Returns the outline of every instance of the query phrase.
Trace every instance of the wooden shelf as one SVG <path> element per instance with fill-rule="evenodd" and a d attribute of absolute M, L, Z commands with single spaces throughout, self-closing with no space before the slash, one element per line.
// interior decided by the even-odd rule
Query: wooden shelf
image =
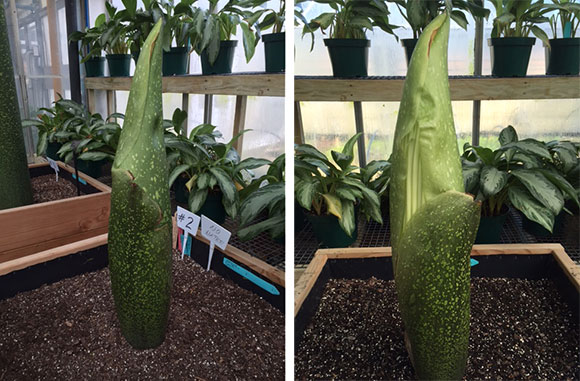
<path fill-rule="evenodd" d="M 580 76 L 534 76 L 519 78 L 508 78 L 461 76 L 451 76 L 450 81 L 450 87 L 451 99 L 456 101 L 465 100 L 512 100 L 535 99 L 563 99 L 580 98 Z M 296 76 L 295 81 L 295 101 L 399 101 L 402 95 L 405 77 L 372 77 L 356 79 L 341 79 L 330 77 L 308 77 Z"/>
<path fill-rule="evenodd" d="M 163 77 L 163 93 L 200 94 L 233 95 L 246 96 L 261 96 L 284 97 L 284 74 L 243 73 L 245 74 L 235 74 L 204 76 L 200 75 L 187 75 L 181 76 Z M 85 79 L 85 85 L 88 90 L 114 90 L 129 91 L 132 77 L 89 77 Z"/>

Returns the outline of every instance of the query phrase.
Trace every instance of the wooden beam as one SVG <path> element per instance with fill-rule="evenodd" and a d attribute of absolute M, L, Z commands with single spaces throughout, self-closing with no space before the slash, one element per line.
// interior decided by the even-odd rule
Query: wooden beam
<path fill-rule="evenodd" d="M 573 285 L 574 285 L 576 289 L 580 294 L 580 266 L 576 265 L 568 255 L 565 250 L 561 245 L 557 245 L 560 246 L 554 250 L 553 255 L 560 266 Z"/>
<path fill-rule="evenodd" d="M 58 35 L 56 1 L 47 1 L 47 14 L 50 46 L 51 62 L 51 72 L 53 75 L 53 83 L 54 99 L 57 100 L 59 94 L 63 96 L 60 67 L 60 62 L 61 56 Z"/>
<path fill-rule="evenodd" d="M 236 96 L 235 111 L 234 117 L 232 137 L 234 137 L 238 134 L 244 130 L 245 126 L 246 115 L 247 103 L 247 96 Z M 233 146 L 238 152 L 241 158 L 242 155 L 243 141 L 243 135 L 240 135 L 236 142 L 235 142 Z"/>
<path fill-rule="evenodd" d="M 107 100 L 107 111 L 108 115 L 110 115 L 116 112 L 116 108 L 115 93 L 114 91 L 109 90 L 106 92 Z"/>
<path fill-rule="evenodd" d="M 264 96 L 280 97 L 284 97 L 284 74 L 233 74 L 229 75 L 215 75 L 211 76 L 193 75 L 163 77 L 163 92 L 168 93 L 206 94 L 227 95 Z M 87 89 L 104 90 L 120 90 L 129 91 L 132 77 L 93 77 L 85 79 L 85 85 Z"/>
<path fill-rule="evenodd" d="M 11 260 L 6 262 L 0 263 L 0 276 L 38 264 L 71 254 L 90 249 L 107 244 L 108 240 L 108 234 L 103 234 L 96 236 L 50 249 L 30 255 Z"/>
<path fill-rule="evenodd" d="M 458 77 L 449 77 L 451 100 L 500 100 L 523 99 L 561 99 L 580 98 L 580 76 L 538 76 L 518 78 L 506 78 L 462 76 Z M 378 77 L 370 77 L 362 79 L 336 79 L 328 77 L 296 77 L 295 82 L 295 101 L 304 101 L 400 101 L 402 94 L 404 82 L 404 77 L 394 77 L 390 78 Z"/>
<path fill-rule="evenodd" d="M 92 89 L 87 89 L 88 109 L 89 112 L 92 113 L 96 113 L 96 91 Z"/>
<path fill-rule="evenodd" d="M 300 278 L 296 283 L 295 290 L 295 316 L 296 316 L 319 276 L 327 261 L 327 255 L 317 253 Z"/>
<path fill-rule="evenodd" d="M 304 144 L 305 142 L 302 117 L 301 110 L 299 102 L 294 102 L 294 144 Z"/>

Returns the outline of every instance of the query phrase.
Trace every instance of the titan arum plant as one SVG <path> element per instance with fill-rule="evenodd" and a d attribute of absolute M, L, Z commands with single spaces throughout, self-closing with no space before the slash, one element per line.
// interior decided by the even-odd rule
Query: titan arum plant
<path fill-rule="evenodd" d="M 470 306 L 470 252 L 479 223 L 480 206 L 471 195 L 465 194 L 449 93 L 447 57 L 450 17 L 446 12 L 433 20 L 425 29 L 418 42 L 410 62 L 397 122 L 392 159 L 392 172 L 390 202 L 394 274 L 399 302 L 405 329 L 405 341 L 418 379 L 461 379 L 466 365 L 469 330 Z"/>
<path fill-rule="evenodd" d="M 163 342 L 167 323 L 170 298 L 171 272 L 171 223 L 166 154 L 165 150 L 162 108 L 162 83 L 161 78 L 162 56 L 162 21 L 159 21 L 148 36 L 140 55 L 131 87 L 125 119 L 112 171 L 111 211 L 109 225 L 109 265 L 115 306 L 123 335 L 132 346 L 138 349 L 154 348 Z"/>
<path fill-rule="evenodd" d="M 27 164 L 21 121 L 12 63 L 3 2 L 0 1 L 0 81 L 3 85 L 0 94 L 0 148 L 1 152 L 0 157 L 0 210 L 26 205 L 32 203 L 32 192 Z"/>

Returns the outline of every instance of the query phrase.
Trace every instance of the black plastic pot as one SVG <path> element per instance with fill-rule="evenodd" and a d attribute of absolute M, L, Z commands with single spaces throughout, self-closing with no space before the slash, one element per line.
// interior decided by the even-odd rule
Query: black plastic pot
<path fill-rule="evenodd" d="M 306 225 L 307 222 L 305 214 L 306 214 L 304 209 L 300 205 L 297 201 L 295 201 L 294 214 L 294 229 L 295 233 L 297 233 L 303 230 Z"/>
<path fill-rule="evenodd" d="M 233 61 L 236 45 L 237 47 L 237 40 L 229 40 L 227 41 L 220 41 L 220 50 L 215 62 L 211 65 L 209 61 L 208 55 L 206 50 L 203 51 L 201 55 L 202 73 L 204 75 L 221 74 L 228 74 L 232 72 Z"/>
<path fill-rule="evenodd" d="M 87 175 L 95 179 L 102 176 L 103 171 L 102 170 L 103 165 L 107 163 L 107 159 L 104 159 L 99 161 L 95 161 L 77 160 L 77 167 L 78 171 L 82 172 Z"/>
<path fill-rule="evenodd" d="M 535 43 L 535 38 L 527 37 L 507 37 L 502 38 L 491 38 L 487 40 L 490 47 L 490 52 L 492 71 L 492 76 L 503 77 L 524 77 L 526 76 L 532 48 Z"/>
<path fill-rule="evenodd" d="M 137 65 L 140 53 L 140 51 L 136 51 L 138 52 L 133 52 L 132 51 L 131 56 L 134 61 L 135 65 Z"/>
<path fill-rule="evenodd" d="M 171 47 L 169 52 L 163 51 L 163 65 L 162 69 L 163 73 L 163 76 L 182 75 L 187 74 L 189 61 L 189 50 L 184 47 Z"/>
<path fill-rule="evenodd" d="M 315 237 L 319 243 L 320 247 L 333 248 L 348 247 L 356 241 L 357 237 L 357 229 L 356 212 L 355 215 L 355 228 L 352 236 L 350 236 L 341 228 L 337 217 L 333 215 L 323 215 L 321 216 L 306 212 L 305 214 L 312 227 Z"/>
<path fill-rule="evenodd" d="M 506 220 L 509 212 L 509 208 L 504 205 L 501 214 L 497 216 L 481 216 L 480 222 L 475 241 L 476 244 L 483 244 L 500 243 L 501 234 Z"/>
<path fill-rule="evenodd" d="M 109 54 L 106 56 L 107 60 L 109 69 L 109 75 L 112 77 L 116 77 L 129 76 L 130 74 L 131 54 Z"/>
<path fill-rule="evenodd" d="M 371 41 L 364 39 L 324 39 L 324 42 L 328 49 L 333 71 L 333 77 L 366 77 L 368 65 L 368 52 Z"/>
<path fill-rule="evenodd" d="M 261 36 L 264 43 L 265 55 L 265 72 L 270 73 L 285 72 L 285 33 L 274 33 L 272 34 L 266 34 Z"/>
<path fill-rule="evenodd" d="M 545 238 L 550 237 L 554 235 L 559 235 L 563 231 L 564 225 L 564 214 L 567 212 L 562 212 L 555 217 L 554 224 L 552 232 L 549 231 L 541 225 L 535 222 L 530 220 L 522 214 L 522 225 L 525 230 L 536 237 L 541 238 Z"/>
<path fill-rule="evenodd" d="M 57 153 L 60 149 L 62 146 L 62 144 L 57 142 L 49 142 L 47 145 L 46 151 L 45 153 L 47 157 L 55 161 L 60 160 L 60 158 Z"/>
<path fill-rule="evenodd" d="M 418 41 L 418 39 L 413 38 L 411 39 L 401 39 L 401 45 L 404 47 L 407 66 L 410 64 L 410 59 L 411 61 L 412 54 Z"/>
<path fill-rule="evenodd" d="M 197 213 L 199 216 L 204 215 L 209 218 L 213 221 L 219 224 L 224 224 L 226 217 L 226 212 L 222 202 L 223 198 L 223 195 L 221 191 L 210 191 L 208 194 L 205 202 Z"/>
<path fill-rule="evenodd" d="M 550 47 L 545 46 L 546 75 L 578 75 L 580 71 L 580 38 L 564 38 L 560 39 L 550 39 Z"/>
<path fill-rule="evenodd" d="M 173 187 L 175 194 L 175 201 L 181 204 L 188 204 L 188 201 L 189 193 L 185 185 L 187 181 L 187 179 L 181 176 L 178 176 L 174 182 Z"/>
<path fill-rule="evenodd" d="M 105 61 L 105 57 L 94 57 L 84 62 L 85 68 L 86 77 L 104 77 Z"/>

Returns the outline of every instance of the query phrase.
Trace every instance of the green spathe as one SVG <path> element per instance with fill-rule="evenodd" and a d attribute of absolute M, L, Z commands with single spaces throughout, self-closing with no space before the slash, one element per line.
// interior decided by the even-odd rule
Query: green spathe
<path fill-rule="evenodd" d="M 0 96 L 0 210 L 26 205 L 32 203 L 32 192 L 28 168 L 16 89 L 15 87 L 13 67 L 11 57 L 3 2 L 0 2 L 0 83 L 2 83 L 2 89 Z"/>
<path fill-rule="evenodd" d="M 392 159 L 392 173 L 390 197 L 390 207 L 394 271 L 400 307 L 406 331 L 407 347 L 419 379 L 461 379 L 466 364 L 469 329 L 469 256 L 479 221 L 479 206 L 471 196 L 464 194 L 462 171 L 457 145 L 449 92 L 447 62 L 449 27 L 449 15 L 443 14 L 433 20 L 423 32 L 413 53 L 404 87 L 396 128 Z"/>
<path fill-rule="evenodd" d="M 140 55 L 131 87 L 125 120 L 112 170 L 111 213 L 109 227 L 109 266 L 111 274 L 112 289 L 117 313 L 123 335 L 132 346 L 139 349 L 154 348 L 163 342 L 167 323 L 170 298 L 171 274 L 171 223 L 167 168 L 162 125 L 162 87 L 161 80 L 162 52 L 161 33 L 163 21 L 159 21 L 149 35 Z"/>

